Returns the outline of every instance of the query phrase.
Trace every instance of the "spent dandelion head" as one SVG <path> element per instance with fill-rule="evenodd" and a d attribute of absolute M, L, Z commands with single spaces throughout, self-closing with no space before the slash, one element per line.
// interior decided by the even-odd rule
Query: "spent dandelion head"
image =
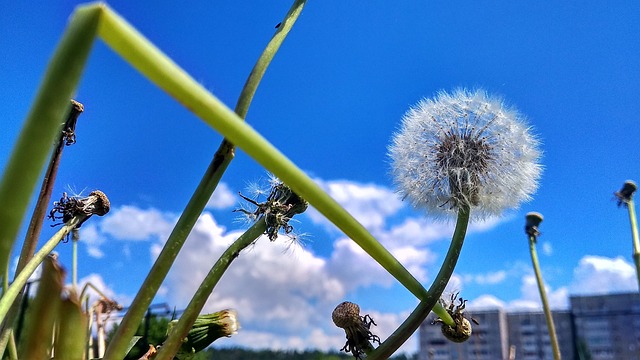
<path fill-rule="evenodd" d="M 526 222 L 525 225 L 525 233 L 531 237 L 535 241 L 540 234 L 539 227 L 543 219 L 543 215 L 537 212 L 528 212 L 525 217 Z"/>
<path fill-rule="evenodd" d="M 458 293 L 453 293 L 447 301 L 442 298 L 438 300 L 440 303 L 454 320 L 455 325 L 451 326 L 445 323 L 442 319 L 438 318 L 433 321 L 433 324 L 441 324 L 441 331 L 446 338 L 454 342 L 460 343 L 469 339 L 472 333 L 472 326 L 465 313 L 466 302 L 463 298 L 458 297 Z M 477 325 L 479 324 L 475 319 L 471 318 L 471 321 Z"/>
<path fill-rule="evenodd" d="M 623 185 L 621 190 L 614 193 L 614 195 L 616 198 L 618 207 L 627 206 L 632 199 L 633 195 L 637 189 L 637 186 L 633 180 L 627 180 Z"/>
<path fill-rule="evenodd" d="M 392 164 L 392 174 L 401 194 L 417 208 L 426 209 L 433 217 L 454 215 L 461 209 L 472 209 L 473 218 L 485 218 L 492 215 L 500 215 L 505 209 L 517 207 L 522 201 L 528 200 L 537 188 L 542 169 L 539 160 L 541 156 L 537 140 L 531 133 L 522 116 L 514 109 L 507 107 L 500 98 L 491 97 L 483 90 L 471 91 L 460 89 L 452 93 L 440 92 L 434 99 L 423 99 L 404 115 L 400 129 L 394 136 L 389 151 Z"/>
<path fill-rule="evenodd" d="M 371 325 L 376 325 L 372 318 L 368 315 L 360 316 L 360 308 L 357 304 L 347 301 L 338 305 L 334 310 L 332 314 L 332 320 L 336 326 L 345 330 L 347 340 L 341 351 L 350 352 L 356 359 L 360 359 L 369 351 L 373 349 L 372 342 L 380 344 L 380 338 L 370 331 Z"/>
<path fill-rule="evenodd" d="M 294 240 L 299 236 L 293 233 L 293 227 L 290 223 L 294 215 L 303 213 L 308 208 L 308 203 L 278 179 L 272 176 L 269 180 L 269 191 L 262 190 L 255 192 L 257 194 L 255 200 L 245 196 L 240 193 L 239 196 L 245 200 L 249 205 L 249 207 L 256 207 L 252 211 L 244 207 L 233 211 L 240 212 L 250 223 L 258 220 L 264 218 L 266 225 L 265 233 L 271 241 L 275 241 L 279 232 L 283 233 Z M 258 198 L 263 194 L 267 194 L 265 202 L 258 202 Z"/>

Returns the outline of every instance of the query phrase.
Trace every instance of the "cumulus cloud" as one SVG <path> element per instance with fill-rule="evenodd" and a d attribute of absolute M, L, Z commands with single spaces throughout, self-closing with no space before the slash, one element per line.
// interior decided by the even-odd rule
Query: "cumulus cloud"
<path fill-rule="evenodd" d="M 328 272 L 326 260 L 303 248 L 299 244 L 279 240 L 272 242 L 262 236 L 256 243 L 241 253 L 231 265 L 207 302 L 204 311 L 211 312 L 226 308 L 237 309 L 242 327 L 247 330 L 238 335 L 234 341 L 243 342 L 245 334 L 257 335 L 245 340 L 254 347 L 262 341 L 269 347 L 306 347 L 321 346 L 328 338 L 314 338 L 318 332 L 328 332 L 332 325 L 330 315 L 334 305 L 341 301 L 345 294 L 345 286 Z M 185 306 L 207 273 L 223 252 L 241 233 L 236 231 L 227 232 L 225 228 L 216 223 L 211 214 L 205 213 L 200 218 L 184 246 L 165 282 L 166 296 L 171 303 L 179 307 Z M 339 337 L 335 337 L 330 344 L 337 347 Z"/>
<path fill-rule="evenodd" d="M 126 241 L 149 241 L 164 242 L 173 228 L 177 218 L 174 214 L 162 212 L 154 208 L 142 209 L 135 206 L 130 206 L 126 205 L 111 210 L 105 217 L 89 222 L 80 228 L 81 244 L 85 245 L 87 253 L 92 258 L 100 259 L 105 256 L 102 246 L 110 239 Z"/>
<path fill-rule="evenodd" d="M 220 182 L 216 188 L 216 189 L 206 205 L 206 209 L 226 209 L 231 207 L 235 205 L 238 201 L 237 194 L 231 190 L 229 186 L 225 182 Z"/>
<path fill-rule="evenodd" d="M 474 310 L 483 310 L 502 309 L 506 306 L 505 302 L 492 295 L 485 294 L 478 297 L 472 300 L 467 302 L 467 308 Z"/>
<path fill-rule="evenodd" d="M 154 239 L 166 239 L 170 233 L 177 219 L 175 215 L 169 213 L 165 213 L 153 208 L 145 209 L 141 209 L 137 207 L 125 205 L 112 210 L 99 224 L 101 233 L 108 235 L 118 240 L 137 241 L 146 241 Z"/>
<path fill-rule="evenodd" d="M 98 259 L 103 257 L 104 253 L 100 248 L 102 244 L 106 241 L 104 237 L 100 234 L 95 224 L 90 222 L 80 228 L 80 234 L 81 242 L 86 246 L 86 250 L 89 256 Z"/>
<path fill-rule="evenodd" d="M 465 283 L 475 283 L 481 285 L 492 285 L 502 283 L 506 279 L 507 275 L 507 271 L 503 270 L 499 270 L 501 271 L 490 272 L 482 274 L 467 274 L 463 275 L 463 279 Z"/>
<path fill-rule="evenodd" d="M 622 257 L 610 258 L 598 256 L 586 255 L 580 261 L 578 267 L 574 269 L 574 279 L 570 286 L 570 292 L 577 295 L 596 294 L 619 292 L 638 291 L 637 279 L 635 269 L 633 265 L 626 261 Z"/>
<path fill-rule="evenodd" d="M 386 218 L 387 217 L 396 213 L 404 205 L 396 193 L 385 187 L 373 184 L 363 184 L 345 180 L 324 181 L 316 178 L 316 182 L 322 188 L 369 230 L 384 227 Z M 333 229 L 333 225 L 314 209 L 310 209 L 306 212 L 313 222 L 319 224 L 329 227 Z"/>

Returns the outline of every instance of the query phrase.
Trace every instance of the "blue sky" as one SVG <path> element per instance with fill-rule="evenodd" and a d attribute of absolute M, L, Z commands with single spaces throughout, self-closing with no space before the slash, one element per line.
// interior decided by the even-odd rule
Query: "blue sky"
<path fill-rule="evenodd" d="M 423 97 L 459 87 L 482 88 L 501 97 L 524 113 L 542 143 L 544 172 L 535 199 L 499 218 L 472 225 L 452 285 L 477 308 L 500 305 L 508 309 L 537 307 L 539 302 L 523 228 L 525 212 L 538 211 L 545 215 L 538 250 L 551 301 L 558 309 L 566 306 L 568 295 L 638 290 L 632 266 L 630 234 L 626 209 L 617 209 L 612 194 L 628 179 L 639 180 L 637 141 L 639 133 L 640 55 L 638 8 L 633 2 L 507 2 L 469 1 L 438 3 L 419 1 L 310 1 L 268 70 L 246 118 L 250 124 L 326 188 L 428 287 L 447 249 L 452 225 L 433 221 L 397 198 L 391 184 L 387 146 L 405 111 Z M 104 191 L 112 201 L 112 212 L 103 218 L 92 218 L 83 228 L 79 276 L 99 283 L 125 304 L 130 301 L 199 180 L 222 137 L 134 71 L 101 42 L 97 40 L 76 98 L 86 106 L 77 126 L 78 143 L 66 149 L 54 193 Z M 238 259 L 212 297 L 206 309 L 237 308 L 243 330 L 225 343 L 256 347 L 336 349 L 343 345 L 343 334 L 330 323 L 330 312 L 341 300 L 355 301 L 376 319 L 381 337 L 390 333 L 416 304 L 415 299 L 312 209 L 295 226 L 308 236 L 301 247 L 263 241 Z M 232 109 L 252 66 L 289 7 L 291 2 L 192 1 L 187 4 L 111 1 L 113 8 Z M 0 168 L 5 165 L 50 56 L 77 1 L 50 2 L 7 2 L 0 4 L 0 90 L 3 130 L 0 134 Z M 244 228 L 231 210 L 238 207 L 237 191 L 246 191 L 248 184 L 265 178 L 264 170 L 240 150 L 224 177 L 218 194 L 199 222 L 156 301 L 182 308 L 219 254 Z M 58 247 L 63 263 L 70 265 L 70 245 Z M 414 339 L 403 349 L 415 351 Z M 44 238 L 55 230 L 45 229 Z"/>

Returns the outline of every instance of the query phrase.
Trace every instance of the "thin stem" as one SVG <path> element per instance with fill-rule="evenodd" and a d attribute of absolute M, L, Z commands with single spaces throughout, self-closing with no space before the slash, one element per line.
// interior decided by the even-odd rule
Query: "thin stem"
<path fill-rule="evenodd" d="M 13 282 L 9 287 L 0 300 L 0 323 L 4 322 L 6 314 L 19 293 L 35 270 L 50 253 L 60 241 L 80 223 L 87 217 L 84 215 L 77 215 L 68 221 L 54 236 L 50 238 L 25 266 L 23 270 L 15 278 Z"/>
<path fill-rule="evenodd" d="M 78 239 L 76 239 L 76 234 L 73 235 L 72 246 L 72 285 L 74 289 L 77 289 L 77 274 L 78 270 L 77 257 Z"/>
<path fill-rule="evenodd" d="M 543 280 L 541 275 L 536 248 L 536 236 L 529 235 L 529 244 L 532 261 L 543 308 L 547 325 L 549 332 L 550 340 L 554 357 L 555 360 L 560 360 L 561 358 L 555 327 L 547 298 Z"/>
<path fill-rule="evenodd" d="M 160 349 L 155 359 L 158 360 L 171 360 L 180 348 L 184 339 L 201 311 L 214 288 L 224 273 L 229 267 L 232 261 L 236 259 L 241 251 L 251 244 L 266 231 L 266 223 L 264 217 L 255 223 L 228 248 L 223 253 L 211 269 L 192 298 L 178 322 L 174 327 Z"/>
<path fill-rule="evenodd" d="M 634 203 L 633 199 L 629 199 L 626 203 L 628 209 L 630 222 L 631 226 L 633 246 L 633 257 L 636 268 L 636 272 L 638 281 L 639 288 L 640 290 L 640 242 L 638 232 L 637 222 Z"/>
<path fill-rule="evenodd" d="M 452 240 L 443 264 L 428 291 L 428 296 L 422 299 L 418 305 L 410 315 L 390 337 L 386 340 L 374 351 L 366 358 L 371 360 L 380 359 L 387 359 L 415 332 L 424 321 L 434 306 L 434 305 L 439 304 L 439 300 L 447 285 L 452 275 L 458 260 L 464 241 L 469 221 L 469 217 L 470 213 L 469 208 L 461 208 L 458 213 L 458 216 Z M 447 316 L 453 321 L 447 312 Z"/>

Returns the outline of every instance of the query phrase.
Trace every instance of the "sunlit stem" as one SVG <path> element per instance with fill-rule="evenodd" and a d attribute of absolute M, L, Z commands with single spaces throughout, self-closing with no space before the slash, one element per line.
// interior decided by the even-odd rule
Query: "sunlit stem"
<path fill-rule="evenodd" d="M 72 285 L 74 289 L 77 289 L 77 279 L 78 265 L 77 261 L 78 245 L 78 240 L 79 242 L 77 230 L 74 230 L 72 234 Z"/>
<path fill-rule="evenodd" d="M 368 355 L 367 359 L 371 360 L 378 359 L 387 359 L 414 333 L 424 321 L 432 309 L 440 318 L 445 319 L 436 312 L 434 306 L 438 305 L 442 309 L 439 300 L 447 285 L 453 273 L 459 257 L 464 241 L 469 221 L 470 209 L 467 207 L 459 209 L 456 225 L 450 246 L 442 266 L 428 291 L 428 296 L 422 299 L 418 305 L 410 315 L 391 336 L 382 343 L 375 351 Z M 444 310 L 445 316 L 453 321 L 448 313 Z"/>
<path fill-rule="evenodd" d="M 100 28 L 100 34 L 109 45 L 134 67 L 192 111 L 207 123 L 222 134 L 232 143 L 244 151 L 317 209 L 379 263 L 393 276 L 420 300 L 428 295 L 426 289 L 368 231 L 308 176 L 264 138 L 181 69 L 121 18 L 106 9 L 110 16 L 105 16 Z"/>
<path fill-rule="evenodd" d="M 178 322 L 173 328 L 167 339 L 163 344 L 158 353 L 155 360 L 171 360 L 180 348 L 183 340 L 187 335 L 191 327 L 200 313 L 211 293 L 224 273 L 242 250 L 256 241 L 266 230 L 266 224 L 264 216 L 252 226 L 242 235 L 228 248 L 223 253 L 211 269 L 201 284 L 184 311 Z"/>
<path fill-rule="evenodd" d="M 561 356 L 554 323 L 548 302 L 546 292 L 539 265 L 536 247 L 536 241 L 537 239 L 535 235 L 529 235 L 529 244 L 532 261 L 543 308 L 548 329 L 554 358 L 556 360 L 560 360 Z"/>
<path fill-rule="evenodd" d="M 9 308 L 34 271 L 51 252 L 60 241 L 80 223 L 87 217 L 84 215 L 77 215 L 67 222 L 54 236 L 50 238 L 25 266 L 21 272 L 16 276 L 13 282 L 9 287 L 0 300 L 0 324 L 4 321 L 6 315 Z"/>
<path fill-rule="evenodd" d="M 627 208 L 629 213 L 629 217 L 631 226 L 633 246 L 633 257 L 636 268 L 636 272 L 637 276 L 639 289 L 640 289 L 640 242 L 638 232 L 637 222 L 634 203 L 633 199 L 629 199 L 626 203 Z"/>

